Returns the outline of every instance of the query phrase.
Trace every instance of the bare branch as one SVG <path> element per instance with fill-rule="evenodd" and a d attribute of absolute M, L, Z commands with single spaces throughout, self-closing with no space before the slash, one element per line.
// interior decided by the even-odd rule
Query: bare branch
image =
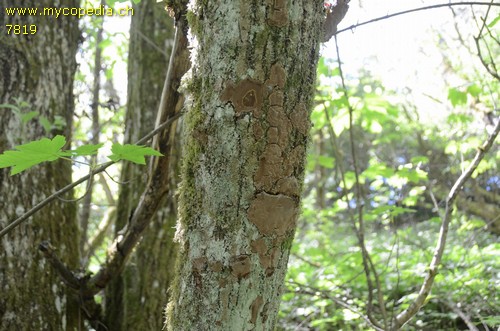
<path fill-rule="evenodd" d="M 361 196 L 361 188 L 360 184 L 358 163 L 354 146 L 353 121 L 353 114 L 354 110 L 349 101 L 349 96 L 343 73 L 342 66 L 337 38 L 335 35 L 335 42 L 339 68 L 339 75 L 341 79 L 343 93 L 345 98 L 349 113 L 349 126 L 350 144 L 353 164 L 355 177 L 356 193 L 356 209 L 358 213 L 358 221 L 357 226 L 354 225 L 356 235 L 358 240 L 358 244 L 361 250 L 362 260 L 368 287 L 368 295 L 367 314 L 372 324 L 380 328 L 381 327 L 372 315 L 373 303 L 373 294 L 375 287 L 377 291 L 378 304 L 384 320 L 384 326 L 387 330 L 387 313 L 385 307 L 385 303 L 383 298 L 383 294 L 377 271 L 373 263 L 365 244 L 364 233 L 363 211 L 364 203 Z M 346 195 L 346 199 L 347 205 L 350 211 L 350 205 L 348 195 Z M 372 273 L 374 278 L 376 287 L 373 286 L 371 277 Z M 354 217 L 351 212 L 353 223 L 355 223 Z M 344 183 L 345 187 L 345 179 L 343 177 Z"/>
<path fill-rule="evenodd" d="M 488 64 L 482 53 L 480 43 L 481 38 L 482 40 L 483 29 L 487 29 L 491 36 L 491 31 L 489 31 L 486 22 L 488 16 L 490 12 L 491 6 L 489 6 L 484 18 L 482 18 L 482 23 L 477 37 L 474 37 L 475 44 L 480 61 L 489 74 L 496 79 L 500 81 L 500 76 L 498 73 L 495 62 L 488 45 L 486 42 L 484 42 L 486 49 L 488 52 L 490 60 L 490 63 Z M 492 1 L 491 5 L 493 5 L 493 0 Z"/>
<path fill-rule="evenodd" d="M 307 294 L 313 296 L 320 296 L 324 298 L 332 301 L 344 308 L 349 310 L 358 315 L 366 321 L 368 325 L 372 327 L 375 331 L 383 331 L 385 330 L 372 323 L 371 319 L 367 316 L 363 314 L 360 310 L 353 306 L 331 295 L 325 291 L 321 289 L 308 285 L 306 285 L 291 281 L 288 281 L 289 284 L 301 287 L 301 288 L 298 292 L 303 294 Z M 308 288 L 315 292 L 308 291 L 302 288 Z"/>
<path fill-rule="evenodd" d="M 65 283 L 71 288 L 75 290 L 79 289 L 80 284 L 79 280 L 67 267 L 57 256 L 55 253 L 55 248 L 48 241 L 44 241 L 39 244 L 39 249 L 57 272 Z"/>
<path fill-rule="evenodd" d="M 468 168 L 457 180 L 447 196 L 444 216 L 442 222 L 437 244 L 435 248 L 433 258 L 427 270 L 426 276 L 417 297 L 410 305 L 410 306 L 398 315 L 391 330 L 398 330 L 414 316 L 424 304 L 427 297 L 430 293 L 436 275 L 441 261 L 446 243 L 447 236 L 453 208 L 453 204 L 464 184 L 471 176 L 479 164 L 493 144 L 500 131 L 500 117 L 497 122 L 494 130 L 482 146 L 478 148 L 476 155 Z"/>
<path fill-rule="evenodd" d="M 343 29 L 337 31 L 336 34 L 339 34 L 356 28 L 362 26 L 379 21 L 387 19 L 398 16 L 420 11 L 435 9 L 445 7 L 459 6 L 470 5 L 493 6 L 500 6 L 500 4 L 496 3 L 482 2 L 459 2 L 455 3 L 446 3 L 416 8 L 399 12 L 393 13 L 363 22 L 355 24 Z"/>
<path fill-rule="evenodd" d="M 471 331 L 479 331 L 479 330 L 474 324 L 466 313 L 459 309 L 459 307 L 454 303 L 450 301 L 440 300 L 441 302 L 449 308 L 462 319 L 469 329 Z"/>

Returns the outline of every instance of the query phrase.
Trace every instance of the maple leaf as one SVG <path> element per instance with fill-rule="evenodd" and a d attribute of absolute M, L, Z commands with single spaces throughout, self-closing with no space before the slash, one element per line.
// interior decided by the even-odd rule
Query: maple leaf
<path fill-rule="evenodd" d="M 61 157 L 66 155 L 66 152 L 61 151 L 61 149 L 66 143 L 65 137 L 58 135 L 51 140 L 47 138 L 43 138 L 40 140 L 21 145 L 15 147 L 16 150 L 7 151 L 0 155 L 0 168 L 12 167 L 11 172 L 11 176 L 19 173 L 33 166 L 43 162 L 56 160 Z"/>
<path fill-rule="evenodd" d="M 98 149 L 102 147 L 105 144 L 101 143 L 98 143 L 100 144 L 91 144 L 79 146 L 77 149 L 64 152 L 66 156 L 84 156 L 93 155 L 97 154 Z"/>
<path fill-rule="evenodd" d="M 128 144 L 122 145 L 118 143 L 114 143 L 112 146 L 112 155 L 108 156 L 111 160 L 116 162 L 120 160 L 127 160 L 135 163 L 144 165 L 146 164 L 145 159 L 145 155 L 164 156 L 161 153 L 149 147 Z"/>

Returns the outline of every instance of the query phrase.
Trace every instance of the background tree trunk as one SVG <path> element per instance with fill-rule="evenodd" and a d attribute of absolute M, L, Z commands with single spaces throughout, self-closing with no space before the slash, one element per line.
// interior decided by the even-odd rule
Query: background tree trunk
<path fill-rule="evenodd" d="M 38 117 L 23 124 L 19 116 L 7 108 L 0 108 L 0 153 L 20 144 L 61 133 L 70 140 L 74 106 L 73 81 L 76 65 L 75 56 L 80 36 L 77 17 L 62 15 L 58 18 L 47 16 L 5 16 L 5 7 L 57 7 L 53 1 L 23 1 L 5 0 L 0 6 L 0 25 L 2 29 L 0 36 L 0 103 L 15 104 L 16 98 L 30 104 L 23 112 L 35 111 L 53 123 L 57 115 L 66 121 L 66 125 L 52 128 L 51 132 L 45 132 Z M 71 268 L 76 269 L 78 265 L 78 230 L 75 214 L 75 204 L 57 200 L 0 240 L 0 330 L 78 330 L 80 321 L 76 297 L 69 295 L 66 287 L 37 249 L 38 244 L 44 240 L 49 240 L 65 263 Z M 9 222 L 21 215 L 35 204 L 71 181 L 71 162 L 59 161 L 40 165 L 21 174 L 9 177 L 9 169 L 0 169 L 0 228 L 4 228 Z M 33 35 L 6 35 L 5 24 L 36 25 L 37 33 Z M 65 7 L 78 7 L 79 1 L 70 0 L 63 3 Z M 65 196 L 67 200 L 73 197 Z"/>
<path fill-rule="evenodd" d="M 179 207 L 177 238 L 180 244 L 179 270 L 173 289 L 173 296 L 167 310 L 167 325 L 170 330 L 202 330 L 208 328 L 220 330 L 273 330 L 280 300 L 289 252 L 296 226 L 304 168 L 306 143 L 310 125 L 309 114 L 313 93 L 323 18 L 323 1 L 242 1 L 225 0 L 216 2 L 196 1 L 187 16 L 196 41 L 192 44 L 194 57 L 192 75 L 188 88 L 191 94 L 190 106 L 185 125 L 185 144 Z"/>
<path fill-rule="evenodd" d="M 167 302 L 167 290 L 173 277 L 173 267 L 175 263 L 176 252 L 173 240 L 176 218 L 176 205 L 172 194 L 151 222 L 142 240 L 121 276 L 111 283 L 106 293 L 106 318 L 108 327 L 112 330 L 161 330 L 164 318 L 162 312 Z M 163 4 L 150 1 L 141 1 L 136 7 L 131 23 L 128 68 L 128 93 L 125 138 L 125 143 L 133 143 L 148 133 L 154 126 L 169 60 L 174 33 L 173 21 L 165 12 Z M 130 216 L 136 206 L 147 181 L 144 177 L 146 169 L 141 166 L 124 161 L 120 180 L 127 183 L 120 187 L 116 224 L 116 232 L 126 226 Z M 175 169 L 178 163 L 175 155 L 171 157 L 172 173 L 177 173 Z M 176 183 L 173 181 L 171 192 L 175 192 Z M 173 175 L 169 178 L 174 179 L 178 177 Z"/>

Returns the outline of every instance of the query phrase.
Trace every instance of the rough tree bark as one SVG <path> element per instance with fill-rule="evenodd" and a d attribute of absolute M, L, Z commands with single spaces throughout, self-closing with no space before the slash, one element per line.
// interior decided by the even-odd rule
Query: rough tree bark
<path fill-rule="evenodd" d="M 175 248 L 172 242 L 176 219 L 176 207 L 171 193 L 164 205 L 153 218 L 140 244 L 121 275 L 111 282 L 106 292 L 106 324 L 110 330 L 161 330 L 163 322 L 162 308 L 166 305 L 167 298 L 166 294 L 171 281 L 176 257 Z M 135 8 L 131 23 L 128 65 L 128 95 L 125 128 L 125 143 L 133 143 L 148 133 L 154 126 L 169 60 L 174 34 L 173 20 L 166 15 L 164 5 L 150 1 L 141 1 Z M 120 189 L 115 228 L 117 232 L 127 225 L 130 216 L 146 186 L 144 178 L 146 168 L 124 161 L 120 181 L 125 183 Z M 176 167 L 175 157 L 171 155 L 172 172 Z M 174 192 L 175 185 L 173 182 L 170 192 Z"/>
<path fill-rule="evenodd" d="M 192 45 L 193 70 L 186 87 L 190 94 L 189 109 L 185 124 L 185 142 L 181 175 L 182 181 L 179 200 L 179 220 L 176 237 L 180 245 L 179 269 L 172 291 L 172 298 L 167 308 L 167 326 L 169 330 L 274 330 L 289 253 L 295 230 L 303 178 L 306 147 L 310 125 L 309 116 L 324 17 L 323 1 L 241 0 L 202 1 L 191 1 L 187 15 L 194 38 Z"/>
<path fill-rule="evenodd" d="M 69 16 L 54 17 L 46 16 L 5 16 L 5 7 L 78 7 L 79 1 L 69 0 L 62 3 L 51 1 L 26 1 L 4 0 L 0 5 L 0 92 L 0 103 L 14 104 L 16 98 L 31 104 L 25 111 L 35 111 L 52 121 L 58 115 L 66 121 L 64 128 L 55 128 L 47 134 L 38 120 L 34 119 L 24 125 L 14 112 L 7 108 L 0 108 L 0 153 L 22 143 L 63 133 L 70 141 L 73 112 L 73 78 L 76 68 L 75 56 L 79 39 L 78 18 Z M 70 266 L 76 269 L 78 265 L 78 232 L 74 203 L 67 203 L 59 200 L 44 209 L 0 240 L 0 330 L 78 330 L 80 322 L 76 297 L 68 294 L 65 286 L 37 249 L 37 245 L 44 240 L 48 240 L 57 248 L 59 256 Z M 7 224 L 32 206 L 71 181 L 71 162 L 61 161 L 39 165 L 28 171 L 11 177 L 8 169 L 0 169 L 0 228 L 4 228 Z M 7 35 L 5 24 L 37 25 L 37 33 L 33 35 Z"/>

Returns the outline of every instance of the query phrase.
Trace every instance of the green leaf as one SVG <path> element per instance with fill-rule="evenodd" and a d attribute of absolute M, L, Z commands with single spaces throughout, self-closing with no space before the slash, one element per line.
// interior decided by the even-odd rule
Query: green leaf
<path fill-rule="evenodd" d="M 22 114 L 21 119 L 22 123 L 24 124 L 26 123 L 35 117 L 39 115 L 39 112 L 35 111 L 31 111 L 25 114 Z"/>
<path fill-rule="evenodd" d="M 101 50 L 103 50 L 109 46 L 112 45 L 112 41 L 109 39 L 105 39 L 101 41 L 98 46 Z"/>
<path fill-rule="evenodd" d="M 11 175 L 14 175 L 23 171 L 33 166 L 46 161 L 52 161 L 56 160 L 60 157 L 65 156 L 65 152 L 61 152 L 61 148 L 65 145 L 66 141 L 65 137 L 58 135 L 51 140 L 46 138 L 15 147 L 18 150 L 11 151 L 7 151 L 0 155 L 0 168 L 13 167 L 11 171 Z"/>
<path fill-rule="evenodd" d="M 322 167 L 330 169 L 334 168 L 334 159 L 335 158 L 326 156 L 320 155 L 319 154 L 318 161 L 318 162 Z"/>
<path fill-rule="evenodd" d="M 98 149 L 102 147 L 105 144 L 101 143 L 99 144 L 94 144 L 96 145 L 90 144 L 81 146 L 74 150 L 69 151 L 65 152 L 67 156 L 82 156 L 93 155 L 97 154 Z"/>
<path fill-rule="evenodd" d="M 482 90 L 480 87 L 475 84 L 473 84 L 467 87 L 467 93 L 474 97 L 478 97 L 481 94 Z"/>
<path fill-rule="evenodd" d="M 454 88 L 450 88 L 448 92 L 448 98 L 454 107 L 458 105 L 462 105 L 466 103 L 467 101 L 467 93 L 457 90 L 459 89 Z"/>
<path fill-rule="evenodd" d="M 52 128 L 52 124 L 46 117 L 42 116 L 40 116 L 39 120 L 41 125 L 43 126 L 43 127 L 47 134 L 48 133 L 50 132 Z"/>
<path fill-rule="evenodd" d="M 145 165 L 145 155 L 163 156 L 162 154 L 155 150 L 149 147 L 128 144 L 122 145 L 118 143 L 114 143 L 112 147 L 112 155 L 108 156 L 111 160 L 116 162 L 120 160 L 127 160 L 139 164 Z"/>
<path fill-rule="evenodd" d="M 10 104 L 0 104 L 0 108 L 6 108 L 10 109 L 16 113 L 18 115 L 20 115 L 20 108 L 18 106 Z"/>
<path fill-rule="evenodd" d="M 488 24 L 488 27 L 491 28 L 497 24 L 500 20 L 500 13 L 492 22 Z"/>

